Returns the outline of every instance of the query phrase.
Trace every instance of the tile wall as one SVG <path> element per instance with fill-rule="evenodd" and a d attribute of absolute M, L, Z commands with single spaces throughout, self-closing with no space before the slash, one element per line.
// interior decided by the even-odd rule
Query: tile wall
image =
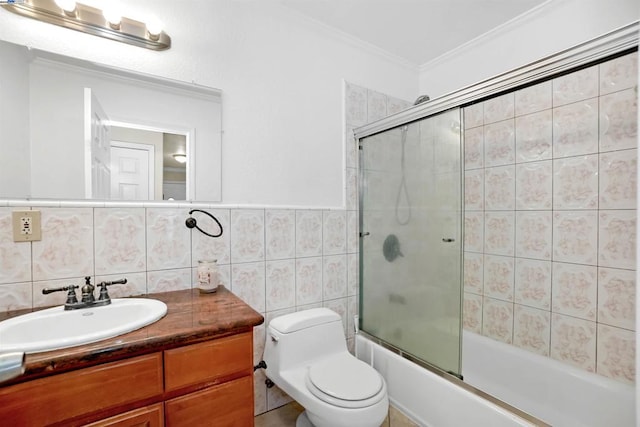
<path fill-rule="evenodd" d="M 465 108 L 465 184 L 464 329 L 627 383 L 635 382 L 635 322 L 637 111 L 637 52 L 497 97 Z"/>
<path fill-rule="evenodd" d="M 42 295 L 42 288 L 84 283 L 83 276 L 92 276 L 96 281 L 126 277 L 128 284 L 109 289 L 113 298 L 190 288 L 195 281 L 194 273 L 199 259 L 217 259 L 223 284 L 269 320 L 278 315 L 302 309 L 325 306 L 341 314 L 351 345 L 354 330 L 346 328 L 347 321 L 357 310 L 356 294 L 358 269 L 355 221 L 348 221 L 348 211 L 342 210 L 255 209 L 225 208 L 205 209 L 219 219 L 224 229 L 222 238 L 212 239 L 183 225 L 191 206 L 182 208 L 108 207 L 32 207 L 42 211 L 43 241 L 29 243 L 13 243 L 11 231 L 11 212 L 25 207 L 6 207 L 0 207 L 0 310 L 4 311 L 64 304 L 65 293 Z M 264 375 L 260 372 L 256 377 L 256 415 L 290 400 L 275 388 L 267 390 L 264 384 Z M 256 363 L 261 359 L 264 342 L 264 325 L 256 328 L 254 346 Z M 200 213 L 199 226 L 216 233 L 216 224 Z"/>

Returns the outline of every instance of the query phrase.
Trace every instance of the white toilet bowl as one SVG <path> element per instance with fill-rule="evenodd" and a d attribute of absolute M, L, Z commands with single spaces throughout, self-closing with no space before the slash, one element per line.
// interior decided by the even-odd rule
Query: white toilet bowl
<path fill-rule="evenodd" d="M 347 350 L 342 322 L 339 315 L 325 307 L 293 313 L 273 319 L 267 328 L 264 359 L 267 365 L 266 375 L 277 385 L 305 408 L 305 412 L 298 418 L 297 426 L 332 427 L 378 427 L 384 420 L 388 411 L 388 400 L 386 384 L 382 376 L 370 366 L 352 356 Z"/>

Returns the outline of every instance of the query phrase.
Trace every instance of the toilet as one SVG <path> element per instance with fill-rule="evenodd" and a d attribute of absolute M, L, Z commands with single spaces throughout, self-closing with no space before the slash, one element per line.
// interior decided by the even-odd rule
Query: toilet
<path fill-rule="evenodd" d="M 268 378 L 306 409 L 298 417 L 296 427 L 379 427 L 386 417 L 388 410 L 388 399 L 386 383 L 383 378 L 375 369 L 351 355 L 347 349 L 342 320 L 338 314 L 326 308 L 316 308 L 285 315 L 275 318 L 269 323 L 265 336 L 264 360 L 267 366 L 265 371 Z"/>

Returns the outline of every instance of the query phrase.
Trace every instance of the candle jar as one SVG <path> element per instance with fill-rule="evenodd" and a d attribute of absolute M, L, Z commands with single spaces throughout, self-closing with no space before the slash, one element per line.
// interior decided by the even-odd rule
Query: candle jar
<path fill-rule="evenodd" d="M 219 276 L 217 266 L 217 260 L 199 260 L 197 270 L 198 283 L 198 287 L 201 293 L 209 293 L 216 292 L 217 288 L 219 284 Z"/>

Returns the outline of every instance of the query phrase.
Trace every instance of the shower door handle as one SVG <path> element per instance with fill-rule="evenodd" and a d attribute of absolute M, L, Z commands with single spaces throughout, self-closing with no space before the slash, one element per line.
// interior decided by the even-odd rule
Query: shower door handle
<path fill-rule="evenodd" d="M 442 241 L 448 243 L 454 242 L 456 240 L 453 238 L 442 238 Z"/>

